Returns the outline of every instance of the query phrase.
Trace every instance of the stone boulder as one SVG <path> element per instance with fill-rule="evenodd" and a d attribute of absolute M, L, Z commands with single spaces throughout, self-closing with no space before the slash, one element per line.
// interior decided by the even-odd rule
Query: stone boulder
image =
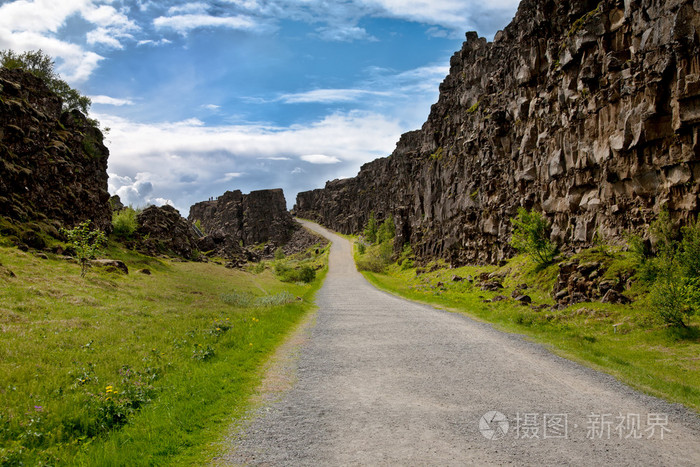
<path fill-rule="evenodd" d="M 163 255 L 174 255 L 189 259 L 198 259 L 198 250 L 197 241 L 192 230 L 191 224 L 181 216 L 178 210 L 171 206 L 166 205 L 159 207 L 151 205 L 138 214 L 137 219 L 139 226 L 136 232 L 137 240 L 137 249 L 152 256 Z"/>

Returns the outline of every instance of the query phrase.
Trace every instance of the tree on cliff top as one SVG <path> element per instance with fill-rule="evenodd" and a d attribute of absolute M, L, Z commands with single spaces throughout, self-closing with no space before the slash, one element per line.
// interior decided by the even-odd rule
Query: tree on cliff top
<path fill-rule="evenodd" d="M 35 51 L 30 51 L 19 54 L 11 50 L 2 50 L 0 53 L 0 65 L 5 68 L 12 69 L 22 69 L 36 76 L 44 81 L 49 89 L 58 95 L 63 101 L 64 110 L 68 110 L 77 109 L 87 115 L 92 102 L 89 97 L 81 95 L 78 91 L 70 87 L 60 76 L 55 70 L 55 61 L 41 50 Z"/>

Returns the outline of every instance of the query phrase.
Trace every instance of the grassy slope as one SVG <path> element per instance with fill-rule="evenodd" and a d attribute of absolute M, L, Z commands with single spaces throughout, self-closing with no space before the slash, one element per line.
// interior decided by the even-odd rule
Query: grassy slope
<path fill-rule="evenodd" d="M 629 293 L 637 299 L 633 304 L 624 306 L 599 303 L 582 303 L 555 311 L 547 308 L 542 311 L 535 311 L 510 299 L 511 293 L 518 284 L 527 283 L 530 288 L 525 292 L 533 298 L 533 304 L 555 304 L 549 293 L 558 272 L 555 265 L 537 273 L 524 257 L 516 257 L 503 267 L 468 267 L 449 269 L 443 265 L 433 272 L 417 274 L 415 268 L 403 270 L 396 264 L 390 266 L 385 274 L 363 272 L 366 278 L 377 287 L 410 299 L 438 306 L 452 311 L 465 313 L 477 319 L 495 324 L 499 329 L 523 334 L 536 341 L 548 345 L 554 352 L 611 374 L 628 384 L 645 392 L 677 402 L 700 411 L 700 317 L 694 317 L 690 331 L 683 334 L 663 327 L 657 320 L 649 306 L 643 290 L 632 289 Z M 486 271 L 506 272 L 505 289 L 498 292 L 487 292 L 468 282 L 452 282 L 452 276 L 475 277 Z M 623 253 L 615 253 L 610 273 L 625 267 L 628 259 Z M 483 302 L 498 295 L 506 296 L 507 300 L 495 302 Z M 581 254 L 585 259 L 595 259 L 596 254 L 589 251 Z M 445 286 L 437 287 L 438 282 L 442 282 Z M 612 327 L 618 324 L 616 333 Z"/>
<path fill-rule="evenodd" d="M 65 462 L 87 465 L 134 465 L 199 462 L 203 447 L 219 435 L 245 408 L 247 399 L 259 380 L 259 368 L 287 333 L 312 306 L 312 296 L 321 284 L 323 273 L 311 284 L 288 284 L 277 281 L 270 268 L 259 274 L 227 269 L 214 264 L 162 261 L 112 247 L 108 256 L 125 260 L 131 269 L 129 276 L 93 269 L 81 280 L 78 265 L 50 256 L 47 260 L 10 248 L 0 247 L 0 264 L 15 273 L 16 278 L 0 272 L 0 463 L 52 464 Z M 252 296 L 273 295 L 286 292 L 304 299 L 277 306 L 235 306 L 222 299 L 226 294 Z M 154 274 L 145 276 L 134 271 L 147 266 Z M 314 261 L 319 265 L 325 262 L 325 253 Z"/>

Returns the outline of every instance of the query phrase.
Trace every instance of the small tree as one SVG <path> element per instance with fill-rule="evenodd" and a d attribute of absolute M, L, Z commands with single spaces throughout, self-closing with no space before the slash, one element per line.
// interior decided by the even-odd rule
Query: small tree
<path fill-rule="evenodd" d="M 376 219 L 373 211 L 371 211 L 369 219 L 365 229 L 364 234 L 368 241 L 372 244 L 377 243 L 377 233 L 378 231 Z"/>
<path fill-rule="evenodd" d="M 393 218 L 391 213 L 380 226 L 377 232 L 377 240 L 380 244 L 394 239 L 395 235 L 395 226 Z"/>
<path fill-rule="evenodd" d="M 69 241 L 75 249 L 77 258 L 81 267 L 81 277 L 84 277 L 89 266 L 89 261 L 95 258 L 100 247 L 105 244 L 106 240 L 104 233 L 99 230 L 91 230 L 90 227 L 91 222 L 89 220 L 80 224 L 76 227 L 72 229 L 61 229 L 61 232 L 67 237 Z"/>
<path fill-rule="evenodd" d="M 548 222 L 540 213 L 533 211 L 529 212 L 521 207 L 516 217 L 510 219 L 513 226 L 512 237 L 510 243 L 517 251 L 528 254 L 538 266 L 544 266 L 551 263 L 556 255 L 558 250 L 555 244 L 549 240 L 548 233 L 550 227 Z"/>

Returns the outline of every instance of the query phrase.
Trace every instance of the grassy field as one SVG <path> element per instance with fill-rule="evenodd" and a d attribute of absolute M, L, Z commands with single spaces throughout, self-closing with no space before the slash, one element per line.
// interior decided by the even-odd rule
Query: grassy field
<path fill-rule="evenodd" d="M 509 298 L 516 286 L 525 283 L 530 287 L 525 291 L 532 299 L 534 305 L 555 305 L 550 292 L 558 271 L 556 264 L 538 272 L 525 256 L 518 256 L 502 267 L 466 267 L 450 269 L 443 263 L 431 263 L 422 274 L 415 267 L 403 268 L 395 263 L 388 266 L 385 273 L 362 272 L 366 278 L 377 287 L 407 298 L 468 315 L 479 320 L 495 324 L 499 329 L 524 335 L 551 348 L 556 353 L 613 375 L 628 384 L 645 392 L 700 410 L 700 317 L 694 316 L 689 330 L 676 330 L 663 325 L 649 303 L 647 291 L 637 285 L 626 293 L 635 299 L 631 305 L 614 305 L 595 302 L 572 305 L 560 310 L 552 309 L 548 306 L 538 312 Z M 481 272 L 505 273 L 504 289 L 497 292 L 482 291 L 476 282 L 452 281 L 453 276 L 478 277 Z M 629 265 L 628 253 L 615 252 L 610 254 L 612 263 L 610 274 Z M 584 260 L 595 259 L 599 252 L 589 250 L 578 255 Z M 498 295 L 508 298 L 501 301 L 489 301 Z"/>
<path fill-rule="evenodd" d="M 303 263 L 320 269 L 315 280 L 309 284 L 280 282 L 270 265 L 251 271 L 226 269 L 221 264 L 184 262 L 141 256 L 112 244 L 104 256 L 124 260 L 131 270 L 128 275 L 93 268 L 81 279 L 79 265 L 49 254 L 47 259 L 9 247 L 0 248 L 0 465 L 138 465 L 202 463 L 208 445 L 223 435 L 234 418 L 244 412 L 249 397 L 260 379 L 259 369 L 290 330 L 312 306 L 312 299 L 323 278 L 327 257 L 327 249 L 316 256 L 309 252 Z M 291 267 L 300 262 L 295 257 L 282 260 Z M 150 276 L 136 271 L 145 268 L 150 269 Z"/>

